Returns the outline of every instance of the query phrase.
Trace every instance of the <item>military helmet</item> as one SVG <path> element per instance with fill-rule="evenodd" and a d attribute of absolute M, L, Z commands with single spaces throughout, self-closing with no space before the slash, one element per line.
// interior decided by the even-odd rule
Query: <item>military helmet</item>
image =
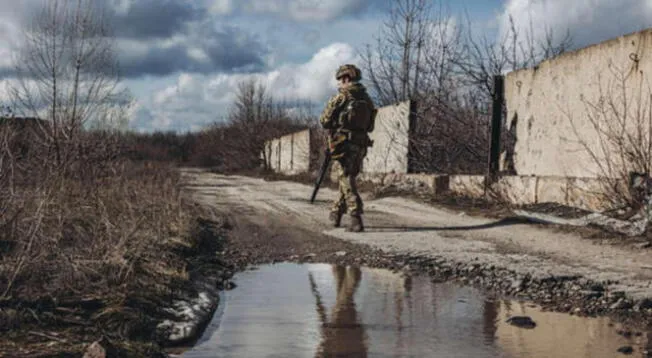
<path fill-rule="evenodd" d="M 337 80 L 344 76 L 349 76 L 349 78 L 353 81 L 360 81 L 361 79 L 361 71 L 355 65 L 351 64 L 347 64 L 340 66 L 337 71 L 335 76 Z"/>

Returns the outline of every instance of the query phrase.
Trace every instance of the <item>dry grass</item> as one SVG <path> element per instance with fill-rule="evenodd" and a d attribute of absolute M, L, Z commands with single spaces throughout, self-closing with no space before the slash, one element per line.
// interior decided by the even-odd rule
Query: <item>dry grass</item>
<path fill-rule="evenodd" d="M 183 253 L 195 245 L 192 234 L 198 211 L 182 200 L 179 185 L 180 176 L 174 168 L 163 164 L 137 163 L 103 155 L 104 161 L 71 161 L 67 171 L 39 165 L 42 153 L 36 150 L 21 159 L 14 156 L 11 129 L 0 128 L 0 178 L 0 332 L 31 327 L 55 327 L 59 330 L 68 327 L 83 327 L 84 331 L 101 333 L 109 337 L 150 340 L 154 338 L 156 321 L 152 319 L 177 291 L 189 285 L 188 263 Z M 0 338 L 0 353 L 3 344 Z"/>
<path fill-rule="evenodd" d="M 55 296 L 93 292 L 101 294 L 106 290 L 112 291 L 134 281 L 138 272 L 145 268 L 151 269 L 152 260 L 160 262 L 160 246 L 165 243 L 165 238 L 183 235 L 189 221 L 188 215 L 183 211 L 178 191 L 176 187 L 177 174 L 163 168 L 147 170 L 123 163 L 116 176 L 99 181 L 93 186 L 84 186 L 73 180 L 62 180 L 54 187 L 47 185 L 35 188 L 29 187 L 18 187 L 16 193 L 12 196 L 8 212 L 4 215 L 2 241 L 11 249 L 3 254 L 0 275 L 1 298 L 5 300 L 14 298 L 29 299 L 40 297 L 45 293 Z"/>

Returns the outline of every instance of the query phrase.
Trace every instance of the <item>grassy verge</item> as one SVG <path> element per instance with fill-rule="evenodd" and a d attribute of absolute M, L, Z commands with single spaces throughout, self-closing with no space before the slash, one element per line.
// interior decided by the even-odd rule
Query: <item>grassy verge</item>
<path fill-rule="evenodd" d="M 179 173 L 169 166 L 122 161 L 113 163 L 105 175 L 87 178 L 44 176 L 44 180 L 21 180 L 17 174 L 10 183 L 7 177 L 0 189 L 1 214 L 0 219 L 0 356 L 79 356 L 90 343 L 102 337 L 112 342 L 118 351 L 130 352 L 128 356 L 155 356 L 160 350 L 160 338 L 155 327 L 165 315 L 163 308 L 183 292 L 191 290 L 192 258 L 203 244 L 196 234 L 200 210 L 184 201 L 179 188 Z"/>

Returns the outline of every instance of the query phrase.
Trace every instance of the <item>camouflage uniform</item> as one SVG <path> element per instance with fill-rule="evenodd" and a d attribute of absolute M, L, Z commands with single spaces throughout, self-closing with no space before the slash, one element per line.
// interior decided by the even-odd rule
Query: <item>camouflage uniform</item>
<path fill-rule="evenodd" d="M 328 143 L 333 161 L 333 169 L 337 175 L 340 194 L 333 204 L 330 213 L 341 216 L 344 212 L 359 218 L 363 212 L 363 204 L 356 186 L 356 179 L 362 168 L 363 160 L 366 155 L 370 140 L 367 132 L 351 131 L 342 127 L 342 118 L 346 113 L 346 107 L 350 98 L 362 99 L 368 102 L 371 108 L 375 111 L 373 102 L 369 96 L 364 86 L 355 80 L 349 87 L 340 89 L 338 93 L 329 100 L 320 118 L 321 126 L 330 131 Z"/>

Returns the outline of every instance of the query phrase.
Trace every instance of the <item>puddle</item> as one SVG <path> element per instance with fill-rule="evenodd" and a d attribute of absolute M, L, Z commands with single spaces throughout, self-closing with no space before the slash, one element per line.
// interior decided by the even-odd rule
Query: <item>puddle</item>
<path fill-rule="evenodd" d="M 634 357 L 642 356 L 638 348 L 648 341 L 647 336 L 626 338 L 617 334 L 617 327 L 609 327 L 607 318 L 585 318 L 550 312 L 543 312 L 526 303 L 489 299 L 476 289 L 449 283 L 433 283 L 426 277 L 405 278 L 385 270 L 336 266 L 327 264 L 296 264 L 284 263 L 260 267 L 236 275 L 237 288 L 224 293 L 220 307 L 204 335 L 193 349 L 184 353 L 183 357 L 486 357 L 617 357 L 618 348 L 629 345 L 635 347 Z M 529 315 L 538 325 L 533 329 L 518 328 L 505 323 L 507 317 Z"/>

